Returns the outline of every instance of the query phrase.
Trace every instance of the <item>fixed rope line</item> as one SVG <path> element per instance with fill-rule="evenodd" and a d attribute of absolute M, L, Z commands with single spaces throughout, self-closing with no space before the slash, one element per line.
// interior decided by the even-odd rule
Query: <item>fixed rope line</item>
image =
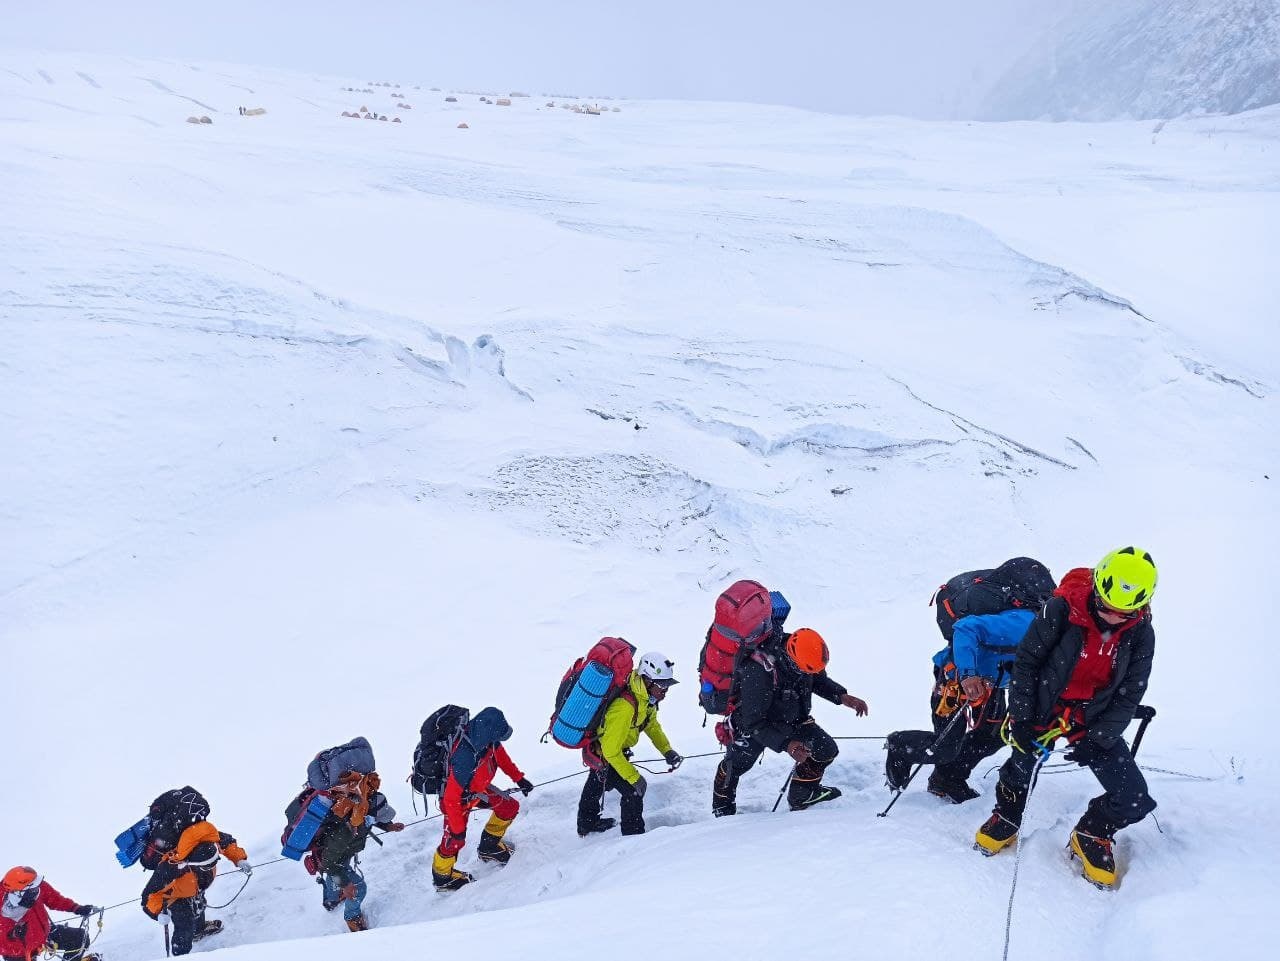
<path fill-rule="evenodd" d="M 589 769 L 585 769 L 537 783 L 533 787 L 540 788 L 587 774 Z M 141 904 L 141 896 L 102 907 L 98 914 L 128 906 Z M 439 819 L 444 816 L 441 812 L 403 823 L 405 829 Z M 286 861 L 292 860 L 282 856 L 265 861 L 249 865 L 254 871 Z M 724 750 L 682 756 L 683 761 L 724 756 Z M 214 909 L 225 908 L 240 896 L 247 887 L 249 879 L 247 876 L 240 889 L 232 899 L 223 905 L 208 905 Z M 885 740 L 878 736 L 838 736 L 834 740 Z M 647 764 L 667 763 L 665 758 L 649 758 L 633 762 L 638 767 Z M 370 832 L 373 837 L 381 837 L 393 832 Z M 653 771 L 648 768 L 643 768 L 650 773 L 662 774 L 673 773 L 669 771 Z M 229 872 L 217 875 L 214 880 L 230 876 Z M 1212 780 L 1192 775 L 1183 775 L 1205 780 Z"/>
<path fill-rule="evenodd" d="M 538 783 L 533 788 L 538 788 L 587 774 L 588 768 Z M 95 913 L 100 915 L 108 911 L 141 903 L 141 896 L 102 907 Z M 443 818 L 443 813 L 438 813 L 403 823 L 405 829 Z M 293 859 L 281 856 L 265 861 L 249 865 L 253 871 Z M 234 897 L 223 905 L 208 905 L 214 909 L 223 908 L 230 904 L 244 892 L 250 878 L 246 877 L 243 885 Z M 683 756 L 684 760 L 718 756 L 724 752 L 718 751 L 701 754 Z M 666 758 L 652 758 L 640 763 L 664 763 Z M 389 833 L 400 832 L 370 832 L 373 837 L 382 837 Z M 230 876 L 230 872 L 218 874 L 215 880 Z"/>

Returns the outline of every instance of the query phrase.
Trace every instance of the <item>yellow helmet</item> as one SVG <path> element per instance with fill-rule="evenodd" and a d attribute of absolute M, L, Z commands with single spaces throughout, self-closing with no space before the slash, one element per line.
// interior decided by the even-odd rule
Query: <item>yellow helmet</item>
<path fill-rule="evenodd" d="M 1097 594 L 1108 607 L 1120 611 L 1137 611 L 1149 604 L 1157 584 L 1158 574 L 1156 566 L 1149 553 L 1133 546 L 1127 546 L 1108 553 L 1094 569 L 1094 584 Z"/>

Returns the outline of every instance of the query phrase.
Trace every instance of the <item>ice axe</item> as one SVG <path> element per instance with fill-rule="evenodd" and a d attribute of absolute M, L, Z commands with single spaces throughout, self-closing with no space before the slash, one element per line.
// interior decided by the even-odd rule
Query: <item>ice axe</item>
<path fill-rule="evenodd" d="M 1138 751 L 1146 730 L 1151 721 L 1156 715 L 1156 708 L 1145 705 L 1139 705 L 1134 714 L 1134 718 L 1139 718 L 1141 722 L 1137 733 L 1134 739 L 1131 750 L 1131 756 L 1136 757 Z"/>

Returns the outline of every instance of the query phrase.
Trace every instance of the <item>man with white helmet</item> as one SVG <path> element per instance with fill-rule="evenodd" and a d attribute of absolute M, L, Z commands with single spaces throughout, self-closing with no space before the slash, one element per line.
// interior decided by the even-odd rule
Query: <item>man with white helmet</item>
<path fill-rule="evenodd" d="M 641 657 L 626 686 L 607 708 L 591 747 L 584 753 L 593 764 L 580 798 L 577 820 L 579 836 L 608 831 L 616 824 L 615 819 L 601 816 L 604 793 L 614 789 L 621 794 L 621 834 L 644 834 L 643 799 L 648 783 L 628 757 L 643 731 L 669 764 L 669 770 L 675 770 L 684 760 L 672 747 L 658 720 L 658 709 L 669 687 L 676 684 L 673 662 L 660 653 L 650 652 Z"/>

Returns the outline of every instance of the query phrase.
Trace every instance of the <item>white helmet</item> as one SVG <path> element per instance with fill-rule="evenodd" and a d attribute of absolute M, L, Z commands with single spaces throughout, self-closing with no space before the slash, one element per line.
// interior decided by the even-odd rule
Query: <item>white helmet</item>
<path fill-rule="evenodd" d="M 639 661 L 638 673 L 644 678 L 665 687 L 678 683 L 675 679 L 673 671 L 674 663 L 661 653 L 657 652 L 650 652 L 643 655 Z"/>

